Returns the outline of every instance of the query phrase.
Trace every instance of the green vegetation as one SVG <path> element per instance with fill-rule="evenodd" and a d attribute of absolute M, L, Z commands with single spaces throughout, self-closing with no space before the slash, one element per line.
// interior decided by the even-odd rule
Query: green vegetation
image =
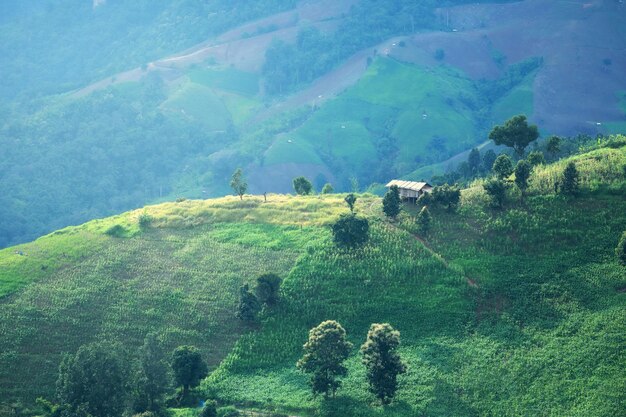
<path fill-rule="evenodd" d="M 246 193 L 248 186 L 247 182 L 244 176 L 241 168 L 237 168 L 231 177 L 230 186 L 232 188 L 236 195 L 238 195 L 241 201 L 243 199 L 243 195 Z"/>
<path fill-rule="evenodd" d="M 399 191 L 398 186 L 394 185 L 385 193 L 382 204 L 383 204 L 383 211 L 386 216 L 394 220 L 400 212 L 401 208 L 401 203 Z"/>
<path fill-rule="evenodd" d="M 369 239 L 369 223 L 367 218 L 356 216 L 354 212 L 349 214 L 342 214 L 338 220 L 332 225 L 333 240 L 338 247 L 349 248 L 355 248 L 363 245 L 367 243 Z"/>
<path fill-rule="evenodd" d="M 517 115 L 508 120 L 501 126 L 495 126 L 489 134 L 489 139 L 493 140 L 496 145 L 504 145 L 513 148 L 518 155 L 521 156 L 528 145 L 539 137 L 539 132 L 536 125 L 528 125 L 527 120 L 525 115 Z"/>
<path fill-rule="evenodd" d="M 172 355 L 172 368 L 176 385 L 182 387 L 182 390 L 178 402 L 184 404 L 188 401 L 189 390 L 199 385 L 200 381 L 207 376 L 208 370 L 207 365 L 197 348 L 190 346 L 179 346 L 174 351 Z"/>
<path fill-rule="evenodd" d="M 307 178 L 300 176 L 293 179 L 293 187 L 297 195 L 309 195 L 313 191 L 313 187 L 311 182 Z"/>

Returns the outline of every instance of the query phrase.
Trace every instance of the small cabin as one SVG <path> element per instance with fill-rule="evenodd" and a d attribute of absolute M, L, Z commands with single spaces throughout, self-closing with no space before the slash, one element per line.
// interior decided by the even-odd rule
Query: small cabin
<path fill-rule="evenodd" d="M 432 191 L 433 187 L 429 184 L 425 182 L 420 182 L 397 180 L 392 180 L 385 186 L 389 188 L 394 185 L 398 187 L 401 199 L 410 201 L 415 203 L 419 197 L 425 193 L 429 193 Z"/>

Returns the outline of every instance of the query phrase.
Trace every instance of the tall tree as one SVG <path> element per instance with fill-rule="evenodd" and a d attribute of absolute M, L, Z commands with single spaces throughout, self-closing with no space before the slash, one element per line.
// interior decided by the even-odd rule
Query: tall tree
<path fill-rule="evenodd" d="M 338 378 L 347 375 L 347 368 L 342 364 L 347 358 L 352 347 L 351 343 L 347 341 L 345 329 L 337 322 L 333 320 L 327 320 L 310 330 L 308 341 L 303 345 L 304 355 L 297 363 L 297 367 L 304 372 L 310 374 L 310 384 L 314 395 L 321 393 L 327 396 L 330 394 L 334 395 L 336 391 L 340 386 L 341 382 Z"/>
<path fill-rule="evenodd" d="M 240 294 L 238 303 L 237 308 L 236 316 L 241 320 L 247 322 L 251 322 L 255 321 L 260 310 L 261 306 L 256 295 L 251 292 L 248 284 L 244 284 L 240 289 Z"/>
<path fill-rule="evenodd" d="M 487 172 L 491 171 L 495 161 L 497 157 L 496 153 L 491 149 L 489 149 L 483 154 L 482 163 L 482 168 L 483 172 Z"/>
<path fill-rule="evenodd" d="M 533 167 L 544 163 L 545 161 L 544 155 L 541 151 L 537 150 L 534 150 L 529 153 L 526 159 L 529 164 Z"/>
<path fill-rule="evenodd" d="M 504 154 L 500 154 L 496 159 L 493 165 L 492 170 L 501 181 L 509 177 L 514 171 L 511 159 L 508 155 Z"/>
<path fill-rule="evenodd" d="M 468 160 L 467 160 L 469 167 L 470 172 L 471 171 L 472 175 L 477 175 L 480 169 L 481 161 L 480 151 L 476 148 L 473 148 L 470 152 L 468 156 Z"/>
<path fill-rule="evenodd" d="M 502 208 L 506 199 L 506 192 L 508 187 L 507 183 L 502 180 L 498 179 L 488 179 L 483 185 L 483 187 L 491 199 L 491 203 L 492 207 L 500 209 Z"/>
<path fill-rule="evenodd" d="M 547 139 L 546 145 L 546 149 L 549 154 L 554 158 L 558 153 L 560 151 L 561 139 L 559 136 L 553 135 Z"/>
<path fill-rule="evenodd" d="M 395 395 L 398 386 L 397 379 L 398 375 L 406 372 L 406 367 L 402 361 L 397 351 L 400 344 L 400 333 L 387 323 L 380 324 L 375 323 L 371 325 L 365 342 L 361 347 L 361 352 L 363 356 L 362 361 L 366 368 L 366 373 L 369 384 L 370 391 L 378 397 L 383 404 L 389 404 Z"/>
<path fill-rule="evenodd" d="M 369 223 L 367 219 L 351 213 L 341 215 L 340 217 L 332 226 L 333 239 L 336 245 L 340 247 L 353 248 L 361 246 L 368 242 L 369 238 Z"/>
<path fill-rule="evenodd" d="M 60 403 L 73 415 L 80 415 L 87 414 L 93 417 L 119 417 L 123 412 L 127 395 L 127 378 L 122 360 L 112 345 L 95 343 L 81 346 L 75 354 L 66 356 L 60 364 L 57 385 L 57 397 Z"/>
<path fill-rule="evenodd" d="M 354 207 L 357 200 L 357 198 L 354 193 L 349 193 L 344 199 L 344 200 L 348 206 L 352 214 L 353 212 L 354 214 Z"/>
<path fill-rule="evenodd" d="M 258 301 L 271 306 L 277 303 L 279 299 L 279 293 L 280 287 L 282 280 L 278 275 L 271 273 L 267 274 L 264 274 L 258 277 L 257 280 L 255 291 Z"/>
<path fill-rule="evenodd" d="M 529 180 L 532 168 L 530 164 L 524 160 L 520 160 L 517 164 L 514 171 L 515 175 L 515 183 L 518 188 L 521 192 L 522 200 L 524 199 L 526 191 L 528 187 L 528 180 Z"/>
<path fill-rule="evenodd" d="M 306 178 L 302 176 L 300 176 L 293 179 L 293 187 L 297 194 L 300 195 L 307 195 L 311 194 L 313 187 L 312 188 L 312 183 Z"/>
<path fill-rule="evenodd" d="M 183 388 L 179 402 L 186 400 L 188 396 L 189 389 L 197 386 L 203 378 L 207 376 L 208 372 L 208 368 L 199 351 L 195 346 L 179 346 L 173 351 L 171 367 L 174 373 L 174 378 L 177 385 Z"/>
<path fill-rule="evenodd" d="M 574 162 L 569 162 L 563 172 L 561 184 L 561 192 L 565 194 L 572 195 L 577 194 L 579 187 L 579 175 L 578 171 Z"/>
<path fill-rule="evenodd" d="M 137 372 L 135 384 L 134 402 L 133 407 L 135 412 L 140 413 L 146 411 L 159 412 L 163 406 L 163 397 L 169 391 L 170 383 L 165 355 L 155 334 L 152 333 L 147 335 L 139 354 L 139 368 Z"/>
<path fill-rule="evenodd" d="M 401 203 L 399 189 L 397 185 L 392 185 L 386 193 L 383 198 L 383 211 L 386 216 L 390 218 L 395 219 L 400 212 L 401 208 Z"/>
<path fill-rule="evenodd" d="M 432 217 L 429 210 L 427 206 L 424 206 L 417 215 L 416 222 L 420 231 L 423 233 L 427 233 L 430 229 L 432 220 Z"/>
<path fill-rule="evenodd" d="M 248 187 L 247 181 L 243 175 L 243 172 L 241 168 L 237 168 L 233 174 L 231 180 L 230 185 L 234 192 L 239 196 L 242 201 L 243 196 L 246 192 Z"/>
<path fill-rule="evenodd" d="M 536 125 L 528 125 L 526 115 L 517 115 L 506 121 L 503 126 L 495 126 L 489 134 L 489 139 L 493 140 L 496 145 L 504 145 L 513 148 L 517 154 L 521 156 L 528 145 L 539 137 L 538 129 Z"/>

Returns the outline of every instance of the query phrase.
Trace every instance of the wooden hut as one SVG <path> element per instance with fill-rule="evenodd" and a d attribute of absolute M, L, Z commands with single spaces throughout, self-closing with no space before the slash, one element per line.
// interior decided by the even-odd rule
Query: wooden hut
<path fill-rule="evenodd" d="M 433 187 L 429 184 L 425 182 L 420 182 L 397 180 L 391 180 L 385 187 L 397 186 L 399 190 L 400 196 L 403 200 L 407 200 L 415 203 L 420 196 L 425 193 L 430 193 Z"/>

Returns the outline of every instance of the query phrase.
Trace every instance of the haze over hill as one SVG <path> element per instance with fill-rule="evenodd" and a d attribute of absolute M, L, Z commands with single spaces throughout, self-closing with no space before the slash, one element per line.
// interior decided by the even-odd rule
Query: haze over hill
<path fill-rule="evenodd" d="M 356 179 L 362 189 L 395 176 L 426 179 L 455 165 L 446 160 L 485 142 L 488 130 L 515 114 L 524 113 L 547 135 L 604 134 L 625 131 L 626 99 L 624 5 L 618 1 L 482 2 L 449 1 L 445 8 L 438 2 L 404 2 L 342 1 L 298 2 L 265 0 L 259 3 L 213 1 L 194 5 L 181 1 L 164 3 L 107 1 L 96 6 L 90 2 L 67 0 L 56 5 L 33 3 L 3 5 L 5 18 L 0 21 L 2 54 L 7 74 L 0 83 L 4 99 L 0 104 L 2 152 L 0 156 L 0 245 L 25 241 L 63 226 L 164 199 L 228 194 L 228 178 L 238 165 L 248 174 L 251 192 L 290 192 L 292 177 L 305 174 L 317 188 L 330 181 L 339 190 L 349 190 Z"/>

